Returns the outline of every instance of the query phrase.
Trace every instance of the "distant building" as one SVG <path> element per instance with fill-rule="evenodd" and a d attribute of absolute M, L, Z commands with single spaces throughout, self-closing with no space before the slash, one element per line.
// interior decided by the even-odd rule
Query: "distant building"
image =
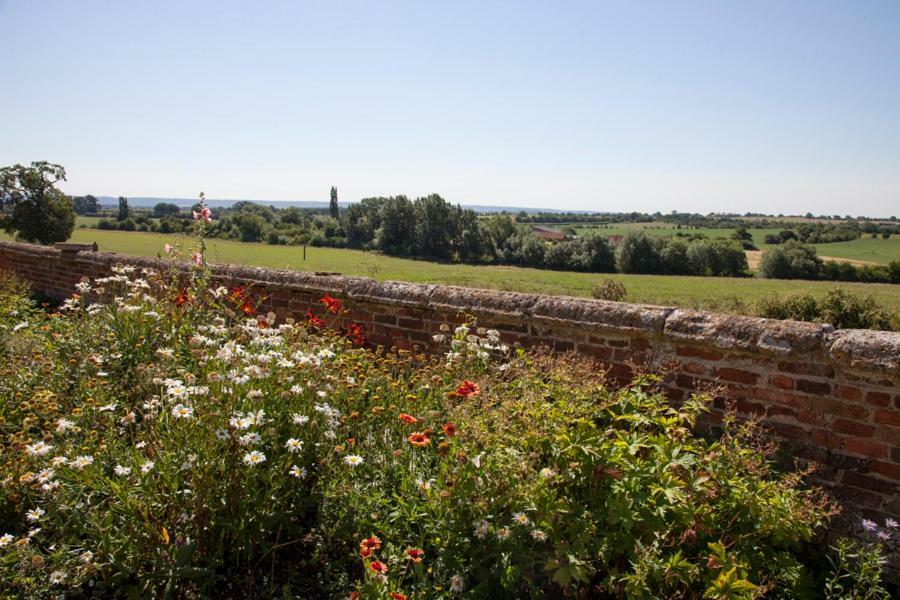
<path fill-rule="evenodd" d="M 611 235 L 607 236 L 608 243 L 609 241 L 610 246 L 615 247 L 619 245 L 624 238 L 624 235 Z"/>
<path fill-rule="evenodd" d="M 539 225 L 531 225 L 532 232 L 538 237 L 546 241 L 558 242 L 566 240 L 566 234 L 562 231 Z"/>

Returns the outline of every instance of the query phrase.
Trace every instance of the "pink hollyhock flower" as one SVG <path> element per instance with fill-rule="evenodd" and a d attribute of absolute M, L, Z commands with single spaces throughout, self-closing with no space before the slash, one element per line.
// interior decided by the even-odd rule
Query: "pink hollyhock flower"
<path fill-rule="evenodd" d="M 200 266 L 202 266 L 203 262 L 203 255 L 199 252 L 197 252 L 192 255 L 192 259 L 195 265 Z"/>
<path fill-rule="evenodd" d="M 211 212 L 208 207 L 204 207 L 199 211 L 192 211 L 194 220 L 200 220 L 201 218 L 207 223 L 211 221 Z"/>
<path fill-rule="evenodd" d="M 164 247 L 164 250 L 166 254 L 171 254 L 174 249 L 171 245 L 167 243 Z"/>

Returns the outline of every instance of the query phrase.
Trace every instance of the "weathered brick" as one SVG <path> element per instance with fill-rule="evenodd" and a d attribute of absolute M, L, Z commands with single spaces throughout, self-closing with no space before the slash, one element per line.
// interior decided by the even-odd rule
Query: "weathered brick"
<path fill-rule="evenodd" d="M 691 346 L 678 346 L 676 349 L 676 354 L 680 356 L 700 358 L 705 360 L 718 361 L 723 358 L 723 353 L 720 351 L 707 348 Z"/>
<path fill-rule="evenodd" d="M 790 390 L 794 389 L 794 382 L 793 378 L 783 375 L 776 375 L 778 374 L 769 376 L 769 383 L 773 386 L 785 390 Z"/>
<path fill-rule="evenodd" d="M 890 402 L 890 394 L 882 392 L 871 391 L 866 394 L 866 402 L 872 406 L 885 407 L 889 406 Z"/>
<path fill-rule="evenodd" d="M 861 438 L 849 437 L 842 440 L 842 446 L 848 452 L 871 458 L 885 458 L 888 454 L 888 447 L 884 444 Z"/>
<path fill-rule="evenodd" d="M 796 389 L 799 391 L 816 395 L 827 396 L 831 394 L 831 386 L 829 383 L 803 379 L 796 379 Z"/>
<path fill-rule="evenodd" d="M 832 426 L 835 432 L 848 434 L 859 437 L 871 437 L 875 430 L 875 426 L 848 419 L 838 418 L 833 421 Z"/>
<path fill-rule="evenodd" d="M 874 419 L 875 423 L 889 425 L 891 426 L 900 427 L 900 411 L 889 409 L 876 409 L 874 412 Z"/>
<path fill-rule="evenodd" d="M 744 370 L 727 367 L 716 368 L 714 373 L 716 377 L 728 381 L 749 384 L 755 384 L 759 378 L 758 374 Z"/>
<path fill-rule="evenodd" d="M 828 413 L 852 419 L 862 420 L 867 418 L 869 413 L 868 408 L 863 405 L 848 403 L 842 400 L 837 399 L 830 397 L 820 396 L 810 398 L 810 410 L 813 412 L 819 412 Z"/>

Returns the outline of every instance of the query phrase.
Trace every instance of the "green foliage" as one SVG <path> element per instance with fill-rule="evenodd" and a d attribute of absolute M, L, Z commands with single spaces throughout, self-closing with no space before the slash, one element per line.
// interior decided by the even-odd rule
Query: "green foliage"
<path fill-rule="evenodd" d="M 50 244 L 67 240 L 74 230 L 75 218 L 72 200 L 55 187 L 55 183 L 66 180 L 65 169 L 61 166 L 42 161 L 33 162 L 28 167 L 18 164 L 0 169 L 0 225 L 7 233 L 14 234 L 26 241 Z"/>
<path fill-rule="evenodd" d="M 121 222 L 127 220 L 130 216 L 130 210 L 127 199 L 121 195 L 118 199 L 118 205 L 117 220 Z"/>
<path fill-rule="evenodd" d="M 881 586 L 881 574 L 887 561 L 879 545 L 874 543 L 862 543 L 843 538 L 832 548 L 833 556 L 827 557 L 832 567 L 831 572 L 825 584 L 825 599 L 830 600 L 887 600 L 891 595 Z"/>
<path fill-rule="evenodd" d="M 822 268 L 822 260 L 817 256 L 815 248 L 791 240 L 777 247 L 764 251 L 759 270 L 764 277 L 779 279 L 819 279 Z"/>
<path fill-rule="evenodd" d="M 332 186 L 330 192 L 329 213 L 332 218 L 336 220 L 340 218 L 340 213 L 337 188 Z"/>
<path fill-rule="evenodd" d="M 832 508 L 819 491 L 803 485 L 803 472 L 778 472 L 756 425 L 727 420 L 722 438 L 709 441 L 691 432 L 708 399 L 694 396 L 678 408 L 670 406 L 654 377 L 640 377 L 629 388 L 613 389 L 593 365 L 571 358 L 509 352 L 497 333 L 463 325 L 438 342 L 447 344 L 445 356 L 375 353 L 353 346 L 343 333 L 254 315 L 252 290 L 207 289 L 205 271 L 193 269 L 188 283 L 172 274 L 118 268 L 114 276 L 83 284 L 58 317 L 35 311 L 15 287 L 0 296 L 0 349 L 4 358 L 0 390 L 0 509 L 9 538 L 0 549 L 0 587 L 23 597 L 90 594 L 97 596 L 258 596 L 343 597 L 353 588 L 372 599 L 396 591 L 415 597 L 700 597 L 737 598 L 765 591 L 779 597 L 801 597 L 811 581 L 799 549 L 827 521 Z M 318 315 L 335 322 L 346 314 L 328 298 Z"/>
<path fill-rule="evenodd" d="M 180 209 L 177 204 L 163 202 L 159 202 L 154 206 L 153 215 L 156 218 L 164 218 L 168 216 L 176 216 L 180 213 Z"/>
<path fill-rule="evenodd" d="M 828 323 L 839 329 L 847 328 L 885 330 L 900 329 L 897 317 L 879 306 L 870 295 L 858 295 L 839 289 L 830 290 L 824 297 L 817 297 L 807 293 L 793 295 L 785 297 L 771 296 L 765 297 L 756 303 L 757 316 L 776 319 L 788 319 L 811 322 Z"/>
<path fill-rule="evenodd" d="M 624 283 L 606 278 L 598 285 L 593 288 L 591 294 L 593 298 L 598 299 L 611 301 L 624 302 L 627 298 L 627 290 Z"/>
<path fill-rule="evenodd" d="M 95 196 L 88 194 L 89 195 L 72 197 L 73 207 L 75 213 L 80 215 L 93 214 L 97 213 L 100 209 L 100 204 Z"/>

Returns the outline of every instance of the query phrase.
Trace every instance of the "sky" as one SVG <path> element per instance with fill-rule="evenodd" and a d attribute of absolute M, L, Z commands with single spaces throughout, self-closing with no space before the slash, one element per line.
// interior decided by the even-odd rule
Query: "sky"
<path fill-rule="evenodd" d="M 900 216 L 900 2 L 892 0 L 585 2 L 395 1 L 91 1 L 0 0 L 0 165 L 46 160 L 64 165 L 69 179 L 61 187 L 67 193 L 191 198 L 203 190 L 210 199 L 327 200 L 330 187 L 337 185 L 342 202 L 378 195 L 438 193 L 453 203 L 615 211 L 764 212 Z"/>

